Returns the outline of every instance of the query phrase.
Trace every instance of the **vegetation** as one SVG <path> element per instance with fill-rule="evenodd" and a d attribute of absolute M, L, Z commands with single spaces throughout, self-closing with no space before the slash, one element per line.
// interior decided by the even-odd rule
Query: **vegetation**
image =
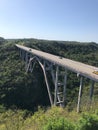
<path fill-rule="evenodd" d="M 56 107 L 48 108 L 50 105 L 46 87 L 44 79 L 41 68 L 37 64 L 32 74 L 30 73 L 26 74 L 25 69 L 25 62 L 20 59 L 18 51 L 14 44 L 20 44 L 50 53 L 79 61 L 92 65 L 97 66 L 98 68 L 98 44 L 91 42 L 92 43 L 87 43 L 56 41 L 52 41 L 32 39 L 5 39 L 0 37 L 0 130 L 98 130 L 98 105 L 97 101 L 98 97 L 98 92 L 97 83 L 95 84 L 94 95 L 93 99 L 92 104 L 89 104 L 88 94 L 90 81 L 86 78 L 84 82 L 85 86 L 83 90 L 83 93 L 81 105 L 81 113 L 77 115 L 76 111 L 77 98 L 79 86 L 79 80 L 75 74 L 69 71 L 68 73 L 67 92 L 66 108 L 64 109 Z M 39 106 L 43 106 L 43 109 L 37 107 Z M 51 79 L 50 84 L 52 85 Z"/>
<path fill-rule="evenodd" d="M 55 107 L 50 108 L 52 109 L 48 108 L 46 111 L 43 109 L 39 108 L 37 112 L 36 112 L 32 115 L 26 111 L 16 110 L 13 111 L 11 110 L 5 112 L 0 115 L 0 130 L 34 130 L 98 130 L 98 111 L 86 112 L 81 113 L 79 114 L 74 111 L 70 112 L 69 113 L 66 109 Z"/>

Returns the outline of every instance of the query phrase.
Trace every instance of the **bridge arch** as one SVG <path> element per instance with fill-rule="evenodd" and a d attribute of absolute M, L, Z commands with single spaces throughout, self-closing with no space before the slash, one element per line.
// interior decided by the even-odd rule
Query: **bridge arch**
<path fill-rule="evenodd" d="M 37 62 L 40 66 L 43 72 L 46 85 L 49 97 L 49 98 L 51 105 L 53 105 L 53 101 L 50 89 L 47 77 L 45 69 L 45 66 L 41 63 L 40 59 L 36 56 L 34 56 L 34 57 L 29 59 L 29 61 L 26 72 L 28 72 L 31 64 L 32 64 L 33 61 L 34 63 L 34 65 L 31 71 L 32 72 L 34 68 L 35 64 L 36 60 Z"/>

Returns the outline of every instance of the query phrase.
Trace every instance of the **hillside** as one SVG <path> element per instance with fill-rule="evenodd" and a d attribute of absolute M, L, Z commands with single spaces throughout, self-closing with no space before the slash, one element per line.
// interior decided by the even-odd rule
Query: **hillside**
<path fill-rule="evenodd" d="M 37 65 L 33 73 L 26 73 L 25 70 L 25 63 L 20 59 L 18 50 L 15 46 L 15 44 L 21 44 L 29 47 L 47 52 L 56 55 L 63 56 L 63 57 L 71 59 L 92 65 L 97 66 L 98 68 L 98 44 L 91 42 L 93 43 L 85 43 L 62 41 L 50 41 L 46 40 L 30 39 L 8 39 L 0 38 L 0 113 L 6 115 L 5 113 L 9 113 L 10 117 L 13 112 L 11 111 L 14 110 L 15 112 L 17 108 L 17 110 L 21 109 L 21 111 L 19 111 L 19 113 L 23 113 L 26 116 L 32 112 L 38 111 L 37 110 L 38 106 L 46 106 L 46 107 L 50 106 L 46 87 L 43 75 L 41 72 L 41 68 Z M 67 87 L 67 100 L 66 102 L 68 111 L 72 111 L 72 110 L 76 109 L 77 97 L 78 93 L 79 81 L 74 73 L 70 72 L 67 73 L 69 73 Z M 83 91 L 83 97 L 82 104 L 84 104 L 84 106 L 83 107 L 88 105 L 87 100 L 89 93 L 89 87 L 90 81 L 87 79 L 85 79 L 85 87 Z M 97 103 L 98 93 L 97 83 L 96 82 L 95 86 L 93 102 L 94 107 L 93 108 L 94 112 L 97 107 Z M 51 80 L 49 84 L 52 84 Z M 11 112 L 8 111 L 10 108 Z M 18 110 L 17 115 L 15 116 L 18 116 Z M 23 111 L 25 110 L 26 112 Z"/>

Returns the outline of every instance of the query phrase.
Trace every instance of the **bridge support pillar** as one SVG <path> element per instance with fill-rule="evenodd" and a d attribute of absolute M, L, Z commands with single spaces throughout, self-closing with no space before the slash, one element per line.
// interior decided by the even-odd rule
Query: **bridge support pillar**
<path fill-rule="evenodd" d="M 57 103 L 57 93 L 58 89 L 57 91 L 58 87 L 58 75 L 59 67 L 57 65 L 56 69 L 56 73 L 55 84 L 55 89 L 54 100 L 54 104 L 56 107 Z"/>
<path fill-rule="evenodd" d="M 83 84 L 83 77 L 81 77 L 80 80 L 80 85 L 78 98 L 77 111 L 79 114 L 80 108 L 81 98 L 82 94 Z"/>
<path fill-rule="evenodd" d="M 89 102 L 91 106 L 93 94 L 94 88 L 94 83 L 96 82 L 92 81 L 91 83 L 90 90 L 90 101 Z"/>
<path fill-rule="evenodd" d="M 56 70 L 55 79 L 53 74 L 52 73 L 53 77 L 53 80 L 55 80 L 55 84 L 54 82 L 55 86 L 55 90 L 54 93 L 55 91 L 54 96 L 54 105 L 60 105 L 58 106 L 64 107 L 65 106 L 66 94 L 66 90 L 67 76 L 67 70 L 66 69 L 62 71 L 61 71 L 59 66 L 56 66 Z"/>
<path fill-rule="evenodd" d="M 65 106 L 66 98 L 66 92 L 67 80 L 67 70 L 65 68 L 65 72 L 64 81 L 64 89 L 63 93 L 64 97 L 63 95 L 63 102 L 64 100 L 63 106 Z"/>
<path fill-rule="evenodd" d="M 26 52 L 25 61 L 25 69 L 27 69 L 29 61 L 28 52 Z"/>

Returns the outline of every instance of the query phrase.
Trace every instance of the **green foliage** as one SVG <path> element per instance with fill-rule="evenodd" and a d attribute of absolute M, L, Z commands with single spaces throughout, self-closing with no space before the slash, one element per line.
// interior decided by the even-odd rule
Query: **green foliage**
<path fill-rule="evenodd" d="M 59 117 L 61 118 L 50 118 L 43 128 L 43 130 L 74 130 L 74 125 L 69 121 L 63 117 Z"/>
<path fill-rule="evenodd" d="M 79 122 L 78 126 L 79 125 L 77 130 L 98 130 L 98 115 L 94 114 L 93 114 L 85 113 L 87 114 L 82 114 L 84 115 L 80 118 Z"/>
<path fill-rule="evenodd" d="M 30 112 L 29 112 L 25 110 L 13 110 L 15 111 L 11 110 L 8 110 L 4 112 L 0 115 L 0 130 L 1 130 L 1 126 L 3 126 L 3 129 L 6 130 L 21 130 L 22 126 L 23 127 L 25 119 L 29 116 Z"/>
<path fill-rule="evenodd" d="M 70 112 L 69 112 L 65 109 L 57 107 L 51 107 L 53 108 L 48 108 L 47 110 L 39 108 L 37 112 L 36 112 L 32 115 L 30 112 L 21 110 L 17 110 L 11 111 L 13 110 L 7 110 L 7 111 L 0 114 L 0 130 L 98 130 L 98 109 L 96 109 L 96 112 L 91 112 L 93 113 L 87 112 L 79 114 L 74 111 Z"/>
<path fill-rule="evenodd" d="M 0 113 L 2 113 L 6 111 L 6 108 L 2 105 L 0 105 Z"/>

